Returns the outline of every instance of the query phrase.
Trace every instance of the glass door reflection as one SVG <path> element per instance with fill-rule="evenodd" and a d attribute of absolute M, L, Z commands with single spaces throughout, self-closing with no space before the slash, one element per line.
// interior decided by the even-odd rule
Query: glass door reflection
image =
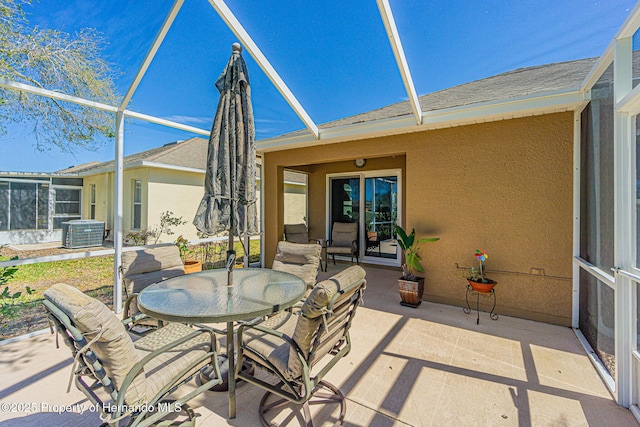
<path fill-rule="evenodd" d="M 395 227 L 398 217 L 398 176 L 385 176 L 383 177 L 365 177 L 364 203 L 365 233 L 365 256 L 378 258 L 397 259 L 398 255 Z"/>

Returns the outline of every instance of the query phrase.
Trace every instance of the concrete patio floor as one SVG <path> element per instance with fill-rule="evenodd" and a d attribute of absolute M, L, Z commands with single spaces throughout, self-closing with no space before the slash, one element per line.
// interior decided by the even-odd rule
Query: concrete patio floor
<path fill-rule="evenodd" d="M 367 267 L 368 286 L 351 330 L 353 349 L 327 376 L 327 380 L 340 388 L 347 398 L 346 426 L 638 426 L 630 411 L 617 405 L 596 372 L 571 329 L 530 321 L 502 316 L 496 321 L 490 320 L 487 313 L 480 313 L 480 324 L 476 325 L 475 312 L 466 316 L 461 308 L 425 302 L 417 309 L 400 306 L 397 288 L 397 271 Z M 56 349 L 55 338 L 48 333 L 0 346 L 0 426 L 73 426 L 98 425 L 100 421 L 83 394 L 73 387 L 69 394 L 65 393 L 72 362 L 67 347 Z M 256 409 L 263 392 L 252 385 L 244 384 L 237 389 L 238 417 L 229 421 L 226 393 L 207 392 L 189 403 L 200 415 L 199 426 L 260 426 Z M 331 425 L 336 414 L 315 407 L 314 418 L 316 425 Z M 321 273 L 320 279 L 327 277 L 345 266 L 329 264 L 329 272 Z M 287 425 L 298 425 L 296 416 L 278 419 Z M 25 404 L 32 410 L 28 413 L 12 411 Z M 75 405 L 69 411 L 54 405 Z M 464 292 L 464 285 L 460 282 L 460 292 Z M 496 312 L 500 314 L 499 300 Z"/>

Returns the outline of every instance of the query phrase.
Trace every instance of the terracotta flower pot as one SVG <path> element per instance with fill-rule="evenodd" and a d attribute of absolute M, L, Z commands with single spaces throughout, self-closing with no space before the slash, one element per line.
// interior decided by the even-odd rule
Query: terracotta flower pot
<path fill-rule="evenodd" d="M 398 279 L 399 292 L 401 297 L 401 305 L 410 307 L 414 308 L 418 307 L 421 303 L 424 290 L 424 281 L 425 279 L 421 277 L 417 277 L 416 281 L 408 280 L 401 278 Z"/>
<path fill-rule="evenodd" d="M 202 271 L 202 264 L 200 261 L 192 260 L 187 260 L 184 262 L 184 266 L 185 274 L 188 274 Z"/>
<path fill-rule="evenodd" d="M 482 293 L 490 293 L 491 291 L 497 283 L 498 282 L 492 281 L 494 280 L 488 279 L 490 283 L 484 283 L 478 282 L 468 279 L 467 280 L 469 284 L 475 292 L 476 291 Z"/>

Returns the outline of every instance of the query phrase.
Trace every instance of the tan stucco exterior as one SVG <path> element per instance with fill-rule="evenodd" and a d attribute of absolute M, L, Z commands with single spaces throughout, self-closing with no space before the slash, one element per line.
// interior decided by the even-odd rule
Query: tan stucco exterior
<path fill-rule="evenodd" d="M 482 248 L 490 255 L 486 265 L 491 277 L 499 283 L 496 289 L 498 313 L 570 326 L 572 282 L 573 113 L 569 112 L 465 126 L 335 144 L 264 153 L 263 163 L 265 178 L 265 262 L 270 267 L 278 240 L 283 230 L 283 168 L 292 168 L 308 172 L 309 228 L 311 237 L 325 237 L 326 174 L 359 170 L 353 165 L 353 158 L 367 157 L 366 170 L 402 168 L 402 223 L 407 229 L 415 228 L 419 236 L 439 236 L 441 241 L 423 245 L 421 253 L 427 273 L 425 300 L 465 306 L 465 282 L 455 264 L 469 268 L 477 262 L 473 256 L 475 249 Z"/>

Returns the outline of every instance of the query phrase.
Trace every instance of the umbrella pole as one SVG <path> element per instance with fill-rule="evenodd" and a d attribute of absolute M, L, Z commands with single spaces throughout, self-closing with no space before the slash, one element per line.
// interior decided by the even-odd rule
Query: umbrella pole
<path fill-rule="evenodd" d="M 229 231 L 229 239 L 228 244 L 226 266 L 228 274 L 228 281 L 227 283 L 228 287 L 233 286 L 233 270 L 235 262 L 236 257 L 236 253 L 234 249 L 234 238 L 233 234 L 234 226 L 234 213 L 235 203 L 233 199 L 233 195 L 235 190 L 233 180 L 231 180 L 230 185 L 231 194 L 230 203 Z M 230 171 L 234 171 L 233 165 L 230 165 Z"/>
<path fill-rule="evenodd" d="M 232 233 L 230 231 L 229 237 L 227 255 L 226 263 L 226 267 L 228 274 L 228 286 L 233 286 L 233 271 L 236 257 L 236 253 L 234 249 L 233 250 L 234 244 L 234 238 Z"/>

